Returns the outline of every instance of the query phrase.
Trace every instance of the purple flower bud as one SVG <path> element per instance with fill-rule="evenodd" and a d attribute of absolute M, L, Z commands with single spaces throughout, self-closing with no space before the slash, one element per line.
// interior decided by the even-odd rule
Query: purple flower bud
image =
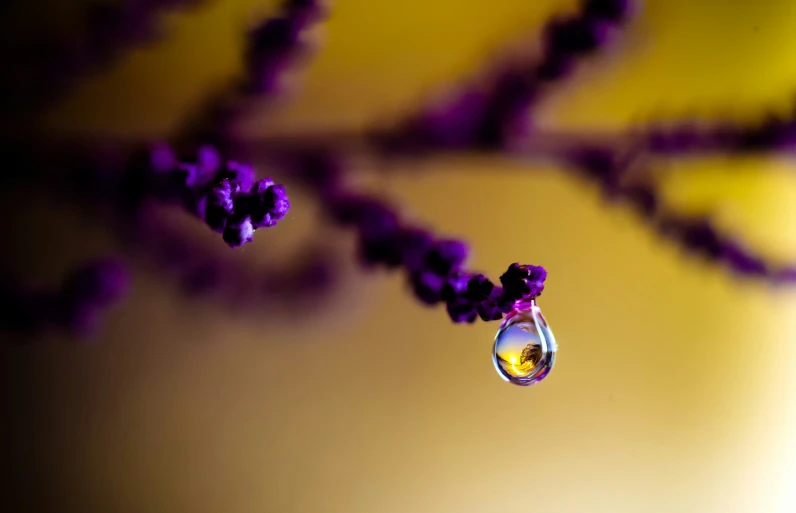
<path fill-rule="evenodd" d="M 582 9 L 585 15 L 590 18 L 603 20 L 618 23 L 626 20 L 632 13 L 635 4 L 630 0 L 584 0 Z"/>
<path fill-rule="evenodd" d="M 500 320 L 503 316 L 504 312 L 499 308 L 498 303 L 494 300 L 485 300 L 477 303 L 476 309 L 479 316 L 483 321 L 487 322 L 496 320 Z"/>
<path fill-rule="evenodd" d="M 770 115 L 756 128 L 739 131 L 737 144 L 741 150 L 779 149 L 792 147 L 794 140 L 796 140 L 796 123 L 791 119 L 783 119 L 777 116 Z"/>
<path fill-rule="evenodd" d="M 417 139 L 417 143 L 423 146 L 450 148 L 462 148 L 472 145 L 476 142 L 477 132 L 479 128 L 479 120 L 483 119 L 489 99 L 481 90 L 465 89 L 454 96 L 432 106 L 418 119 L 411 121 L 407 131 L 413 133 L 408 137 Z"/>
<path fill-rule="evenodd" d="M 717 258 L 722 252 L 722 242 L 719 238 L 718 234 L 714 228 L 706 219 L 702 221 L 690 222 L 681 226 L 681 235 L 682 241 L 686 248 L 704 252 L 709 258 Z"/>
<path fill-rule="evenodd" d="M 180 164 L 178 168 L 174 173 L 181 175 L 179 181 L 186 189 L 193 189 L 198 184 L 199 170 L 195 164 Z"/>
<path fill-rule="evenodd" d="M 374 265 L 383 264 L 390 268 L 397 267 L 403 263 L 403 255 L 396 239 L 394 232 L 365 232 L 360 235 L 359 244 L 359 255 L 361 260 L 364 265 L 369 267 Z"/>
<path fill-rule="evenodd" d="M 441 296 L 444 301 L 449 302 L 453 301 L 457 298 L 464 295 L 467 291 L 468 283 L 473 275 L 469 273 L 455 273 L 447 277 L 447 278 L 441 292 Z"/>
<path fill-rule="evenodd" d="M 263 198 L 266 192 L 271 186 L 275 185 L 275 183 L 272 179 L 268 178 L 263 179 L 259 180 L 253 185 L 251 193 L 258 198 Z"/>
<path fill-rule="evenodd" d="M 535 71 L 537 78 L 542 81 L 552 81 L 561 79 L 571 74 L 575 66 L 575 60 L 571 55 L 563 54 L 548 54 L 543 59 Z"/>
<path fill-rule="evenodd" d="M 758 257 L 751 255 L 739 244 L 730 242 L 723 245 L 721 258 L 729 265 L 732 270 L 744 275 L 753 276 L 765 276 L 768 272 L 768 267 L 764 261 Z"/>
<path fill-rule="evenodd" d="M 227 220 L 223 233 L 223 240 L 232 248 L 236 248 L 241 246 L 244 244 L 253 240 L 254 228 L 250 218 L 248 216 L 239 218 L 233 217 Z"/>
<path fill-rule="evenodd" d="M 592 148 L 583 148 L 579 150 L 571 157 L 571 161 L 590 177 L 598 181 L 605 192 L 611 195 L 616 194 L 619 186 L 619 182 L 623 168 L 613 151 L 607 149 L 594 147 Z"/>
<path fill-rule="evenodd" d="M 595 50 L 605 43 L 607 39 L 607 24 L 600 20 L 577 17 L 556 19 L 548 25 L 545 36 L 547 54 L 578 55 L 586 54 Z"/>
<path fill-rule="evenodd" d="M 636 207 L 641 214 L 646 217 L 650 217 L 654 215 L 658 212 L 660 205 L 659 199 L 654 187 L 648 184 L 635 184 L 624 188 L 623 194 L 632 205 Z"/>
<path fill-rule="evenodd" d="M 230 160 L 226 165 L 224 170 L 219 173 L 219 179 L 226 179 L 239 184 L 242 191 L 247 191 L 253 187 L 255 176 L 255 172 L 252 166 L 241 164 Z"/>
<path fill-rule="evenodd" d="M 286 12 L 293 18 L 298 18 L 302 20 L 306 23 L 314 22 L 327 16 L 329 12 L 329 2 L 325 0 L 288 0 L 282 5 Z"/>
<path fill-rule="evenodd" d="M 203 174 L 216 174 L 221 167 L 222 162 L 218 151 L 215 147 L 208 145 L 204 145 L 199 148 L 197 163 Z"/>
<path fill-rule="evenodd" d="M 406 268 L 411 271 L 419 270 L 423 267 L 426 254 L 433 243 L 433 237 L 428 231 L 417 228 L 405 227 L 398 230 L 395 236 L 397 245 L 402 255 L 403 263 Z"/>
<path fill-rule="evenodd" d="M 267 178 L 255 183 L 250 196 L 251 200 L 247 209 L 254 227 L 259 228 L 273 226 L 276 222 L 284 217 L 290 206 L 289 200 L 285 191 L 284 186 L 275 184 L 271 179 Z"/>
<path fill-rule="evenodd" d="M 503 295 L 506 300 L 521 301 L 527 301 L 533 299 L 542 293 L 547 272 L 543 267 L 528 265 L 521 265 L 514 262 L 500 278 L 501 283 L 503 286 Z"/>
<path fill-rule="evenodd" d="M 227 220 L 232 213 L 235 199 L 240 191 L 239 184 L 230 181 L 225 179 L 212 187 L 206 198 L 205 217 L 205 221 L 211 229 L 219 232 L 223 232 Z"/>
<path fill-rule="evenodd" d="M 466 261 L 468 254 L 468 250 L 467 246 L 464 242 L 455 240 L 440 240 L 433 244 L 429 251 L 427 252 L 425 260 L 429 270 L 441 276 L 445 276 L 458 269 Z"/>
<path fill-rule="evenodd" d="M 268 188 L 263 196 L 263 204 L 268 208 L 270 216 L 274 220 L 281 220 L 286 214 L 291 206 L 285 190 L 284 186 L 280 184 L 269 186 Z"/>
<path fill-rule="evenodd" d="M 507 295 L 502 286 L 495 286 L 491 292 L 489 300 L 494 302 L 498 309 L 505 314 L 510 312 L 514 307 L 516 303 L 516 299 Z"/>
<path fill-rule="evenodd" d="M 478 316 L 478 313 L 475 306 L 469 300 L 462 298 L 458 298 L 451 302 L 447 303 L 446 308 L 448 315 L 454 323 L 474 323 Z"/>
<path fill-rule="evenodd" d="M 269 57 L 274 54 L 291 50 L 297 41 L 299 34 L 303 27 L 294 23 L 292 19 L 288 17 L 278 17 L 268 19 L 249 33 L 247 58 L 256 60 Z"/>
<path fill-rule="evenodd" d="M 250 219 L 252 225 L 255 229 L 272 227 L 277 224 L 277 220 L 273 219 L 268 211 L 263 209 L 252 209 Z"/>
<path fill-rule="evenodd" d="M 429 305 L 438 304 L 441 300 L 441 293 L 444 283 L 444 279 L 436 274 L 428 272 L 417 272 L 410 274 L 409 278 L 410 284 L 416 297 L 422 302 Z"/>
<path fill-rule="evenodd" d="M 245 57 L 246 67 L 251 80 L 250 87 L 256 92 L 272 92 L 279 86 L 279 79 L 283 73 L 294 61 L 298 53 L 302 48 L 300 36 L 302 31 L 306 28 L 306 22 L 302 16 L 296 17 L 281 17 L 269 19 L 250 33 Z"/>
<path fill-rule="evenodd" d="M 494 289 L 494 285 L 487 277 L 482 274 L 479 274 L 474 276 L 468 281 L 466 290 L 468 299 L 474 302 L 484 301 L 490 298 L 491 294 Z"/>
<path fill-rule="evenodd" d="M 181 164 L 171 147 L 162 143 L 154 143 L 149 150 L 149 168 L 145 171 L 149 173 L 148 180 L 149 194 L 166 201 L 172 201 L 180 199 L 185 194 L 186 188 L 194 186 L 196 171 L 194 166 Z M 139 169 L 138 173 L 144 171 Z"/>
<path fill-rule="evenodd" d="M 470 143 L 489 148 L 502 146 L 509 137 L 518 138 L 528 135 L 528 111 L 537 94 L 537 85 L 533 74 L 524 69 L 509 70 L 501 73 L 496 83 L 491 90 L 489 104 L 480 121 L 478 140 Z"/>
<path fill-rule="evenodd" d="M 179 163 L 175 154 L 171 147 L 164 143 L 154 143 L 150 149 L 150 159 L 153 170 L 158 173 L 163 173 L 171 171 L 178 167 Z"/>

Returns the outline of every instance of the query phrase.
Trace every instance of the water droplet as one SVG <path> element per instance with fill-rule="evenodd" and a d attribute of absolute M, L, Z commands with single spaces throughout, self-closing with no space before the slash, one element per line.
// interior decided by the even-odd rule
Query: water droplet
<path fill-rule="evenodd" d="M 533 302 L 518 305 L 508 314 L 501 324 L 495 338 L 493 353 L 493 361 L 498 374 L 505 380 L 516 385 L 527 386 L 534 384 L 545 378 L 553 367 L 557 345 L 554 337 L 539 307 Z"/>

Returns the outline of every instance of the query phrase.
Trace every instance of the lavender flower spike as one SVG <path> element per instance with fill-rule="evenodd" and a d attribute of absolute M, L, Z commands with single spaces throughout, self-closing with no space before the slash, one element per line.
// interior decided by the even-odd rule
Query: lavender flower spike
<path fill-rule="evenodd" d="M 180 163 L 166 145 L 155 145 L 151 153 L 151 195 L 167 201 L 177 202 L 203 220 L 212 230 L 222 234 L 223 240 L 231 247 L 235 248 L 253 240 L 254 230 L 273 226 L 285 216 L 290 207 L 290 202 L 284 187 L 268 178 L 254 182 L 254 168 L 235 161 L 222 162 L 217 152 L 210 146 L 200 148 L 198 160 L 192 163 Z"/>
<path fill-rule="evenodd" d="M 542 268 L 528 265 L 512 264 L 501 278 L 501 286 L 496 286 L 483 275 L 470 272 L 464 269 L 469 252 L 467 245 L 459 240 L 437 238 L 430 231 L 403 223 L 396 211 L 384 202 L 364 194 L 347 191 L 336 183 L 328 183 L 323 191 L 318 191 L 330 218 L 338 224 L 356 229 L 358 238 L 360 260 L 369 267 L 403 268 L 413 293 L 419 301 L 430 306 L 444 302 L 449 316 L 454 323 L 473 322 L 479 317 L 485 321 L 499 320 L 518 303 L 531 301 L 542 293 L 547 272 Z M 339 164 L 333 155 L 315 153 L 305 155 L 305 165 L 311 168 L 304 175 L 312 175 L 318 168 L 333 169 Z"/>

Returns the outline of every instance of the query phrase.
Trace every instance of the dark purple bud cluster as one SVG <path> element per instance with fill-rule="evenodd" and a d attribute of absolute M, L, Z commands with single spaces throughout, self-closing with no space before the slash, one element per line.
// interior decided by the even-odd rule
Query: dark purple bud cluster
<path fill-rule="evenodd" d="M 506 146 L 511 139 L 525 136 L 529 130 L 527 117 L 528 111 L 545 85 L 554 80 L 565 78 L 572 70 L 577 59 L 590 55 L 607 43 L 612 32 L 630 17 L 632 5 L 629 0 L 583 0 L 579 13 L 551 20 L 544 29 L 542 58 L 535 64 L 524 62 L 512 63 L 497 70 L 488 82 L 466 87 L 444 102 L 432 106 L 417 116 L 411 118 L 396 129 L 374 135 L 375 143 L 389 151 L 426 151 L 442 148 L 500 148 Z"/>
<path fill-rule="evenodd" d="M 75 270 L 63 283 L 59 290 L 49 292 L 25 290 L 9 282 L 0 284 L 0 329 L 25 334 L 34 334 L 52 330 L 65 330 L 86 334 L 96 329 L 101 314 L 109 307 L 117 303 L 128 290 L 129 280 L 126 269 L 119 262 L 108 260 L 101 260 L 89 264 Z"/>
<path fill-rule="evenodd" d="M 634 12 L 638 7 L 638 2 L 631 0 L 588 0 L 583 3 L 583 11 L 585 15 L 591 19 L 599 19 L 616 23 L 625 22 Z"/>
<path fill-rule="evenodd" d="M 327 197 L 326 205 L 332 218 L 341 225 L 355 228 L 357 232 L 360 258 L 364 265 L 370 267 L 402 268 L 406 273 L 408 282 L 418 300 L 427 305 L 434 305 L 444 302 L 450 317 L 454 322 L 473 322 L 479 317 L 485 321 L 499 320 L 518 303 L 532 300 L 543 292 L 546 271 L 542 268 L 528 265 L 512 264 L 500 278 L 502 286 L 496 286 L 483 275 L 469 272 L 464 269 L 468 254 L 468 247 L 462 241 L 437 238 L 429 231 L 403 223 L 396 212 L 384 202 L 365 195 L 338 192 Z"/>
<path fill-rule="evenodd" d="M 750 151 L 773 150 L 792 149 L 796 143 L 796 111 L 785 117 L 771 115 L 767 116 L 755 126 L 736 130 L 736 139 L 738 148 L 742 151 Z"/>
<path fill-rule="evenodd" d="M 633 5 L 629 0 L 582 0 L 579 13 L 557 18 L 547 24 L 543 35 L 544 55 L 537 71 L 540 80 L 552 80 L 560 78 L 567 73 L 560 72 L 571 70 L 574 59 L 593 53 L 607 43 L 613 29 L 629 20 Z"/>
<path fill-rule="evenodd" d="M 602 188 L 605 193 L 610 196 L 615 194 L 620 185 L 621 175 L 624 167 L 620 162 L 615 152 L 603 148 L 591 147 L 583 147 L 574 151 L 571 157 L 571 162 L 583 173 L 589 178 L 595 180 Z"/>
<path fill-rule="evenodd" d="M 255 229 L 271 227 L 284 217 L 291 206 L 283 185 L 276 184 L 269 178 L 255 181 L 255 173 L 253 167 L 233 161 L 224 162 L 213 148 L 205 146 L 200 149 L 197 161 L 189 164 L 179 162 L 168 147 L 159 144 L 152 150 L 152 193 L 161 199 L 180 202 L 190 211 L 200 218 L 213 230 L 222 234 L 223 240 L 232 248 L 238 247 L 252 240 Z"/>
<path fill-rule="evenodd" d="M 682 154 L 714 150 L 718 148 L 735 145 L 736 138 L 734 134 L 718 127 L 702 127 L 692 123 L 685 123 L 675 126 L 653 126 L 645 130 L 644 135 L 647 150 L 654 153 L 675 154 Z"/>
<path fill-rule="evenodd" d="M 645 128 L 635 129 L 637 133 L 643 136 L 648 152 L 672 155 L 710 152 L 739 153 L 770 151 L 792 151 L 796 145 L 796 111 L 786 116 L 769 115 L 755 124 L 745 125 L 729 122 L 721 122 L 703 123 L 688 121 L 670 125 L 660 124 Z"/>
<path fill-rule="evenodd" d="M 328 15 L 328 7 L 323 0 L 288 0 L 281 5 L 281 15 L 270 18 L 249 32 L 244 58 L 249 82 L 245 85 L 248 92 L 260 94 L 273 92 L 279 89 L 280 81 L 284 74 L 301 56 L 313 48 L 306 36 L 308 31 Z"/>

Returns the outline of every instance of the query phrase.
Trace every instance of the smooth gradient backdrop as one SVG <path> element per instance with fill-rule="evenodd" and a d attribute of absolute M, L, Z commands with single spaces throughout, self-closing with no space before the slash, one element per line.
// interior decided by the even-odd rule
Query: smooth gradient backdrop
<path fill-rule="evenodd" d="M 408 215 L 473 243 L 474 267 L 496 277 L 513 261 L 545 265 L 550 275 L 540 304 L 560 344 L 555 370 L 543 383 L 526 389 L 499 380 L 489 356 L 497 324 L 452 325 L 442 309 L 426 309 L 411 298 L 399 276 L 348 271 L 346 285 L 332 297 L 311 298 L 290 314 L 238 314 L 214 304 L 184 298 L 158 272 L 140 263 L 132 298 L 109 317 L 105 331 L 89 346 L 54 338 L 45 345 L 4 350 L 15 485 L 52 511 L 92 513 L 497 513 L 501 512 L 588 513 L 792 513 L 796 506 L 796 292 L 741 281 L 690 257 L 648 231 L 627 209 L 606 204 L 594 188 L 556 169 L 488 158 L 444 158 L 370 175 L 368 183 L 403 204 Z M 588 63 L 541 106 L 537 118 L 543 127 L 613 129 L 648 119 L 701 115 L 756 119 L 768 108 L 786 113 L 796 90 L 796 2 L 789 0 L 647 0 L 639 17 L 612 50 Z M 336 0 L 331 20 L 321 33 L 322 51 L 300 78 L 303 84 L 291 102 L 253 112 L 245 124 L 252 134 L 355 128 L 405 112 L 439 86 L 466 76 L 503 44 L 534 34 L 550 14 L 573 8 L 575 2 L 514 0 Z M 136 51 L 118 66 L 82 85 L 45 120 L 52 131 L 129 136 L 164 136 L 207 91 L 238 70 L 242 29 L 274 8 L 275 1 L 217 0 L 201 11 L 168 18 L 171 37 L 160 45 Z M 720 222 L 774 258 L 796 257 L 796 166 L 781 157 L 737 159 L 716 158 L 656 164 L 665 173 L 667 200 L 688 210 L 714 212 Z M 82 258 L 98 253 L 111 237 L 66 208 L 38 199 L 16 247 L 32 277 L 54 279 Z M 296 189 L 289 217 L 236 255 L 252 268 L 298 248 L 307 237 L 341 241 L 343 258 L 353 261 L 350 235 L 331 228 L 312 230 L 317 207 Z M 195 230 L 208 246 L 223 251 L 219 237 Z"/>

